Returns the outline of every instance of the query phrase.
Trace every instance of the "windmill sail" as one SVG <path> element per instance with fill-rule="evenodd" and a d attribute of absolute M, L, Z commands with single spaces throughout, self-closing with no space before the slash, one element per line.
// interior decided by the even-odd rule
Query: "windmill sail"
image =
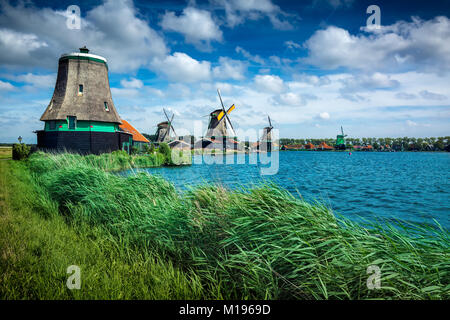
<path fill-rule="evenodd" d="M 176 137 L 176 133 L 174 128 L 172 124 L 174 118 L 174 113 L 170 119 L 165 109 L 163 109 L 163 111 L 167 121 L 160 122 L 157 126 L 156 138 L 156 142 L 158 143 L 162 143 L 164 142 L 169 143 L 172 139 L 171 135 L 171 131 L 173 132 Z"/>

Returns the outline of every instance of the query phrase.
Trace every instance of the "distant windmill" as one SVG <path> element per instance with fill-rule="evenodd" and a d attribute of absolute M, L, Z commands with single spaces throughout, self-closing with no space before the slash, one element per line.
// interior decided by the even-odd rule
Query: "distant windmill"
<path fill-rule="evenodd" d="M 268 151 L 268 152 L 272 151 L 272 132 L 273 126 L 271 122 L 270 116 L 268 116 L 268 122 L 269 126 L 268 126 L 263 129 L 263 134 L 258 144 L 257 145 L 257 149 L 260 150 Z"/>
<path fill-rule="evenodd" d="M 156 139 L 156 143 L 170 142 L 171 140 L 171 132 L 172 130 L 176 137 L 176 133 L 174 128 L 172 124 L 173 122 L 174 116 L 174 112 L 169 120 L 169 116 L 167 114 L 165 109 L 163 109 L 164 114 L 167 120 L 167 121 L 162 122 L 157 125 Z"/>
<path fill-rule="evenodd" d="M 272 140 L 272 136 L 271 132 L 273 128 L 271 121 L 270 116 L 268 116 L 268 120 L 269 126 L 265 127 L 263 130 L 263 135 L 260 141 L 265 141 L 270 142 Z"/>
<path fill-rule="evenodd" d="M 344 134 L 343 128 L 341 125 L 341 135 L 337 135 L 335 149 L 340 150 L 344 150 L 346 149 L 345 138 L 347 135 Z"/>

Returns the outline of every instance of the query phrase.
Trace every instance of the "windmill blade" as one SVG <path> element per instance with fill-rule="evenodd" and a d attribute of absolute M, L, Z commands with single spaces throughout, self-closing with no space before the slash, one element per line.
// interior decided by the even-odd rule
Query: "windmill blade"
<path fill-rule="evenodd" d="M 269 126 L 271 130 L 273 127 L 273 125 L 272 127 L 270 116 L 268 115 Z"/>
<path fill-rule="evenodd" d="M 223 111 L 222 110 L 218 116 L 217 117 L 219 122 L 222 119 L 225 114 L 230 114 L 232 110 L 233 111 L 235 109 L 235 105 L 233 104 L 226 112 L 226 113 Z"/>
<path fill-rule="evenodd" d="M 218 117 L 219 123 L 224 115 L 230 125 L 230 126 L 233 131 L 234 135 L 236 135 L 234 128 L 228 116 L 228 113 L 232 111 L 235 107 L 234 104 L 229 108 L 229 112 L 225 111 L 224 105 L 221 96 L 220 91 L 218 88 L 217 90 L 221 104 L 222 108 L 222 112 L 221 112 Z M 219 116 L 221 116 L 220 120 L 219 117 Z M 222 114 L 223 111 L 223 116 Z"/>
<path fill-rule="evenodd" d="M 174 128 L 172 124 L 172 122 L 174 118 L 174 114 L 173 114 L 171 119 L 169 123 L 169 138 L 170 136 L 170 128 L 172 129 L 175 135 L 176 138 L 177 136 L 177 135 Z"/>
<path fill-rule="evenodd" d="M 165 115 L 168 122 L 169 127 L 168 132 L 169 130 L 169 138 L 170 136 L 170 129 L 172 129 L 175 135 L 176 137 L 177 135 L 173 126 L 172 123 L 174 117 L 174 113 L 173 112 L 172 117 L 169 121 L 169 118 L 164 108 L 163 110 Z"/>
<path fill-rule="evenodd" d="M 220 91 L 218 88 L 217 90 L 221 104 L 223 110 L 225 113 L 225 110 L 223 102 L 221 96 Z"/>

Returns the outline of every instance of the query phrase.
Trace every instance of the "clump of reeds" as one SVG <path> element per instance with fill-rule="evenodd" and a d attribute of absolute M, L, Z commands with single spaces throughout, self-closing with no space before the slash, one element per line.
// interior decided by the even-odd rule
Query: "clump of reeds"
<path fill-rule="evenodd" d="M 178 194 L 173 185 L 161 178 L 142 173 L 124 178 L 108 173 L 96 166 L 92 166 L 73 155 L 49 155 L 39 154 L 30 158 L 30 167 L 35 173 L 39 184 L 59 206 L 59 210 L 73 222 L 86 222 L 104 229 L 119 239 L 122 245 L 137 247 L 171 259 L 178 267 L 195 272 L 204 285 L 219 288 L 221 297 L 237 299 L 360 299 L 375 298 L 398 299 L 449 299 L 450 257 L 448 232 L 438 227 L 397 224 L 367 224 L 363 227 L 343 218 L 336 218 L 332 211 L 321 204 L 311 204 L 293 197 L 286 191 L 274 185 L 264 185 L 245 191 L 230 191 L 218 186 L 206 185 L 195 188 L 183 195 Z M 381 272 L 381 288 L 370 290 L 367 285 L 367 267 L 377 265 Z"/>
<path fill-rule="evenodd" d="M 116 171 L 137 168 L 156 167 L 164 165 L 166 162 L 165 156 L 162 154 L 157 152 L 146 155 L 129 155 L 123 151 L 116 151 L 111 153 L 106 153 L 99 155 L 88 155 L 84 156 L 74 153 L 49 153 L 37 152 L 30 157 L 30 163 L 33 171 L 39 173 L 65 166 L 82 165 L 93 167 L 107 171 Z"/>

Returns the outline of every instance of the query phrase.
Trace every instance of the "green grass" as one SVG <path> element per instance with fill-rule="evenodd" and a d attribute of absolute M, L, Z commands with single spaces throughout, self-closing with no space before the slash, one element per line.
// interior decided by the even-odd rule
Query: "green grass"
<path fill-rule="evenodd" d="M 28 169 L 23 162 L 3 161 L 0 164 L 0 299 L 197 299 L 205 296 L 204 290 L 199 278 L 193 273 L 173 266 L 170 260 L 146 250 L 137 250 L 123 243 L 121 239 L 113 237 L 102 227 L 89 226 L 83 223 L 74 224 L 59 213 L 57 203 L 48 198 L 47 194 L 37 186 Z M 68 290 L 66 284 L 68 275 L 66 271 L 69 265 L 78 265 L 81 269 L 82 290 Z"/>
<path fill-rule="evenodd" d="M 448 232 L 438 227 L 404 225 L 374 224 L 364 227 L 341 218 L 336 218 L 330 210 L 319 204 L 311 204 L 298 199 L 274 185 L 265 185 L 246 191 L 231 191 L 218 186 L 204 185 L 181 195 L 166 180 L 143 173 L 125 178 L 106 172 L 108 167 L 67 155 L 34 154 L 27 163 L 14 163 L 15 169 L 2 173 L 3 189 L 15 190 L 7 181 L 13 181 L 23 187 L 28 201 L 24 201 L 12 190 L 7 207 L 11 221 L 5 232 L 18 225 L 16 240 L 25 238 L 24 243 L 34 243 L 30 249 L 2 236 L 2 250 L 18 256 L 24 249 L 28 258 L 8 269 L 10 264 L 2 261 L 2 273 L 7 275 L 0 284 L 2 296 L 26 298 L 58 297 L 69 298 L 98 298 L 173 298 L 177 297 L 239 299 L 449 299 L 450 257 Z M 65 289 L 65 269 L 68 265 L 81 263 L 85 274 L 82 290 L 76 292 Z M 377 265 L 381 270 L 381 289 L 369 290 L 366 284 L 369 265 Z M 152 286 L 151 276 L 164 278 L 162 288 Z M 25 288 L 20 280 L 30 274 L 35 275 Z M 128 268 L 138 268 L 134 273 Z"/>

